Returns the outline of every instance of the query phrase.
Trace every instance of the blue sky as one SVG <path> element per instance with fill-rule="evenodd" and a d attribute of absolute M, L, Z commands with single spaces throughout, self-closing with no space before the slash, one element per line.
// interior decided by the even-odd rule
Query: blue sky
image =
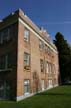
<path fill-rule="evenodd" d="M 50 35 L 52 40 L 53 40 L 55 35 L 57 32 L 61 32 L 65 37 L 65 40 L 66 38 L 71 45 L 71 0 L 0 0 L 0 19 L 4 18 L 7 15 L 13 11 L 18 10 L 16 9 L 21 8 L 25 13 L 26 14 L 30 17 L 33 22 L 40 27 L 42 27 L 43 26 L 47 31 Z"/>

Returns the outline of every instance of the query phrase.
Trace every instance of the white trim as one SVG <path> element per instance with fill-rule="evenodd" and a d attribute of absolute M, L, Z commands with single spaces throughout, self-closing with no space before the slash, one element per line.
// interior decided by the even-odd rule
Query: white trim
<path fill-rule="evenodd" d="M 41 40 L 48 46 L 56 53 L 58 52 L 53 48 L 41 37 L 40 38 L 40 34 L 39 36 L 33 29 L 32 31 L 32 28 L 27 25 L 21 18 L 17 19 L 26 27 L 28 28 L 26 29 L 29 29 L 32 33 L 36 34 L 34 35 L 36 36 Z"/>
<path fill-rule="evenodd" d="M 16 101 L 20 101 L 26 98 L 30 97 L 34 95 L 34 93 L 32 93 L 30 94 L 24 95 L 16 97 Z"/>
<path fill-rule="evenodd" d="M 35 95 L 37 93 L 30 93 L 26 95 L 25 94 L 21 96 L 16 97 L 16 101 L 20 101 L 27 98 Z M 55 85 L 50 88 L 49 87 L 45 89 L 42 91 L 43 90 L 37 92 L 40 93 L 53 88 L 58 86 L 59 85 Z"/>

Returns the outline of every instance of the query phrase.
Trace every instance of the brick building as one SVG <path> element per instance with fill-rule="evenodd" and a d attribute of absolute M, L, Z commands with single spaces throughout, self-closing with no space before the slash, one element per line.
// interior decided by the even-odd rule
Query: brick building
<path fill-rule="evenodd" d="M 0 99 L 8 100 L 10 99 L 17 100 L 17 101 L 27 97 L 39 91 L 39 92 L 49 88 L 54 87 L 58 85 L 59 64 L 58 63 L 58 52 L 56 48 L 53 43 L 52 43 L 48 34 L 43 28 L 41 29 L 38 28 L 20 9 L 18 10 L 6 17 L 2 20 L 0 20 Z"/>

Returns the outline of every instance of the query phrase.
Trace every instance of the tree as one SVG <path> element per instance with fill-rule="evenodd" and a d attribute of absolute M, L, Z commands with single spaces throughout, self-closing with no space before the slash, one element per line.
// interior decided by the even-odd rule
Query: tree
<path fill-rule="evenodd" d="M 64 83 L 70 81 L 71 81 L 71 50 L 70 46 L 64 38 L 64 36 L 59 32 L 58 32 L 55 37 L 54 43 L 56 46 L 58 50 L 59 54 L 59 60 L 60 72 L 61 82 Z"/>

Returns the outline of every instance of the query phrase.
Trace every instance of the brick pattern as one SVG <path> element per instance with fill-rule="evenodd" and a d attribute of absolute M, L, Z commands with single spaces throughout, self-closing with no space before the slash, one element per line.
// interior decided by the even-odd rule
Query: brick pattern
<path fill-rule="evenodd" d="M 36 91 L 36 85 L 39 92 L 40 91 L 42 90 L 42 82 L 44 79 L 45 87 L 46 88 L 48 88 L 49 84 L 49 80 L 53 80 L 52 81 L 53 86 L 58 85 L 59 66 L 58 59 L 58 53 L 53 52 L 48 52 L 50 51 L 45 52 L 45 44 L 43 43 L 44 48 L 43 48 L 42 52 L 39 48 L 39 38 L 35 35 L 37 34 L 29 30 L 30 32 L 30 41 L 29 43 L 25 41 L 24 40 L 24 35 L 25 25 L 18 20 L 21 16 L 23 22 L 24 19 L 26 23 L 27 21 L 28 26 L 32 28 L 33 31 L 34 29 L 36 33 L 37 30 L 37 33 L 45 40 L 49 40 L 47 41 L 56 51 L 57 52 L 56 47 L 52 44 L 51 43 L 50 38 L 46 39 L 44 37 L 38 28 L 29 18 L 24 15 L 23 14 L 19 9 L 18 11 L 16 11 L 14 15 L 11 16 L 6 18 L 7 19 L 0 23 L 0 33 L 2 29 L 8 27 L 9 25 L 12 29 L 12 32 L 11 37 L 12 35 L 12 40 L 4 45 L 0 45 L 0 56 L 8 53 L 9 52 L 13 54 L 13 58 L 12 59 L 14 60 L 12 68 L 12 71 L 10 73 L 6 74 L 2 77 L 0 75 L 0 81 L 3 78 L 11 81 L 12 96 L 14 100 L 16 97 L 23 96 L 24 94 L 24 80 L 26 80 L 26 79 L 30 81 L 30 93 L 35 93 Z M 30 66 L 29 70 L 24 69 L 24 52 L 30 54 Z M 47 62 L 54 65 L 54 68 L 52 73 L 50 75 L 49 71 L 47 74 L 45 67 L 46 63 Z M 40 60 L 41 58 L 44 62 L 44 71 L 42 72 L 41 73 Z M 45 35 L 47 34 L 48 35 L 46 32 Z"/>
<path fill-rule="evenodd" d="M 38 78 L 38 82 L 37 85 L 38 87 L 39 85 L 38 90 L 41 90 L 42 89 L 42 85 L 41 80 L 45 80 L 45 88 L 49 87 L 48 86 L 48 80 L 51 79 L 54 87 L 54 85 L 58 85 L 58 54 L 56 54 L 53 52 L 52 54 L 48 53 L 45 53 L 45 49 L 44 51 L 45 47 L 42 52 L 41 50 L 40 52 L 39 45 L 39 41 L 38 37 L 36 37 L 30 30 L 30 42 L 28 43 L 24 41 L 24 30 L 25 26 L 21 23 L 19 21 L 18 28 L 18 58 L 17 62 L 18 60 L 17 73 L 17 96 L 25 95 L 24 94 L 24 81 L 25 79 L 29 79 L 30 81 L 30 90 L 31 88 L 30 92 L 33 93 L 36 91 L 35 83 L 34 80 L 33 76 L 36 72 Z M 48 62 L 54 64 L 55 67 L 53 72 L 52 74 L 46 73 L 46 71 L 44 68 L 44 72 L 41 72 L 40 61 L 40 59 L 44 59 L 43 60 Z M 28 71 L 24 69 L 24 52 L 25 52 L 29 53 L 31 58 L 29 59 L 31 59 L 30 62 L 30 70 Z"/>

